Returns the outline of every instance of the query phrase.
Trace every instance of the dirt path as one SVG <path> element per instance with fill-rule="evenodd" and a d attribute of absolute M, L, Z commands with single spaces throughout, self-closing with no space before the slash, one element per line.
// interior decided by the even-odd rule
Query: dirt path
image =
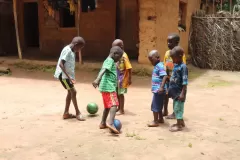
<path fill-rule="evenodd" d="M 97 128 L 101 118 L 102 106 L 102 100 L 99 92 L 92 87 L 90 83 L 94 78 L 95 74 L 80 72 L 77 77 L 78 82 L 76 86 L 78 93 L 78 99 L 82 111 L 86 114 L 86 104 L 89 102 L 96 102 L 100 107 L 99 116 L 95 117 L 88 117 L 87 122 L 78 122 L 75 120 L 63 121 L 61 117 L 64 105 L 65 92 L 61 85 L 58 81 L 54 81 L 50 73 L 36 72 L 27 72 L 22 70 L 14 69 L 12 76 L 0 76 L 0 83 L 0 160 L 99 160 L 198 160 L 238 160 L 240 156 L 240 109 L 239 104 L 240 94 L 240 74 L 238 73 L 207 71 L 199 77 L 191 81 L 188 92 L 187 101 L 185 109 L 185 116 L 187 128 L 184 132 L 174 133 L 170 133 L 168 130 L 169 125 L 176 122 L 169 119 L 163 126 L 156 128 L 147 128 L 146 125 L 152 119 L 152 115 L 150 111 L 151 95 L 149 82 L 150 78 L 144 78 L 134 77 L 133 84 L 128 93 L 126 106 L 127 110 L 125 116 L 116 117 L 121 120 L 123 125 L 123 133 L 119 136 L 113 136 L 106 130 L 100 130 Z M 172 101 L 169 105 L 171 111 Z M 74 112 L 72 105 L 70 110 Z"/>

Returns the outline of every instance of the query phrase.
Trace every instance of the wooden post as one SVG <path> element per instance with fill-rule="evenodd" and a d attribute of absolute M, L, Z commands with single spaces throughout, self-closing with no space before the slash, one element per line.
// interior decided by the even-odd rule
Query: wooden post
<path fill-rule="evenodd" d="M 223 4 L 223 0 L 221 0 L 221 12 L 222 10 Z"/>
<path fill-rule="evenodd" d="M 22 53 L 20 43 L 19 35 L 18 26 L 17 11 L 17 6 L 16 8 L 17 4 L 17 0 L 13 0 L 13 7 L 14 19 L 15 27 L 16 35 L 17 45 L 18 51 L 19 59 L 22 59 Z"/>
<path fill-rule="evenodd" d="M 215 0 L 213 0 L 213 15 L 215 12 Z"/>
<path fill-rule="evenodd" d="M 77 21 L 77 26 L 78 36 L 80 36 L 80 14 L 81 10 L 80 6 L 81 8 L 80 0 L 78 0 L 77 10 L 78 8 L 77 12 L 78 10 Z M 80 65 L 83 64 L 82 59 L 82 55 L 80 50 L 79 53 L 79 63 Z"/>
<path fill-rule="evenodd" d="M 230 0 L 230 12 L 232 15 L 232 0 Z"/>

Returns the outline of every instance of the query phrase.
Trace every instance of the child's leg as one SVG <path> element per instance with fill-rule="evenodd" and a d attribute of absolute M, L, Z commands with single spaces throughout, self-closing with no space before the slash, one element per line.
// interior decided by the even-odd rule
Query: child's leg
<path fill-rule="evenodd" d="M 161 110 L 158 114 L 158 122 L 160 123 L 164 123 L 164 121 L 162 112 Z"/>
<path fill-rule="evenodd" d="M 71 101 L 71 94 L 69 90 L 66 97 L 66 101 L 64 114 L 69 114 L 69 109 Z"/>
<path fill-rule="evenodd" d="M 102 120 L 99 127 L 101 129 L 103 129 L 107 128 L 106 123 L 107 117 L 109 113 L 110 108 L 109 110 L 109 108 L 105 108 L 103 112 L 102 119 Z"/>
<path fill-rule="evenodd" d="M 77 95 L 77 92 L 75 88 L 74 87 L 70 89 L 71 97 L 71 99 L 75 108 L 76 114 L 76 118 L 81 121 L 84 121 L 85 120 L 82 116 L 80 111 L 78 107 L 76 95 Z"/>
<path fill-rule="evenodd" d="M 71 94 L 69 90 L 66 97 L 66 99 L 65 108 L 63 116 L 63 119 L 67 119 L 76 118 L 76 116 L 72 114 L 69 113 L 69 111 L 71 100 Z"/>
<path fill-rule="evenodd" d="M 125 99 L 124 94 L 120 94 L 119 97 L 119 109 L 121 114 L 122 114 L 126 113 L 124 111 L 124 107 Z"/>
<path fill-rule="evenodd" d="M 181 131 L 183 127 L 183 125 L 185 126 L 183 119 L 184 104 L 185 103 L 177 100 L 174 100 L 174 112 L 176 116 L 177 122 L 177 124 L 172 125 L 170 129 L 170 131 L 174 132 L 179 131 Z"/>
<path fill-rule="evenodd" d="M 113 133 L 118 134 L 119 134 L 119 131 L 115 128 L 114 124 L 114 120 L 116 115 L 117 110 L 117 106 L 119 106 L 118 98 L 117 97 L 117 93 L 115 92 L 111 92 L 113 93 L 108 93 L 108 96 L 106 100 L 107 100 L 107 107 L 110 108 L 110 113 L 109 124 L 107 126 Z"/>
<path fill-rule="evenodd" d="M 163 116 L 168 116 L 168 108 L 169 98 L 167 94 L 166 94 L 164 98 L 164 105 Z"/>
<path fill-rule="evenodd" d="M 123 88 L 118 88 L 117 92 L 118 90 L 118 97 L 119 105 L 119 109 L 116 111 L 120 110 L 120 114 L 124 114 L 126 112 L 124 112 L 125 98 L 124 94 L 127 92 L 127 89 Z"/>
<path fill-rule="evenodd" d="M 164 97 L 163 93 L 162 95 L 160 95 L 156 93 L 153 95 L 152 106 L 151 104 L 151 109 L 153 113 L 154 121 L 152 123 L 148 124 L 148 127 L 155 127 L 159 126 L 159 125 L 160 120 L 162 124 L 163 120 L 162 111 L 163 105 L 163 101 Z"/>

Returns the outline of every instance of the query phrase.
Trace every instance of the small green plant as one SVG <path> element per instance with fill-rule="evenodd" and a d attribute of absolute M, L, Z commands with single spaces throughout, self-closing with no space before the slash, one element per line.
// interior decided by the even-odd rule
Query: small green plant
<path fill-rule="evenodd" d="M 146 140 L 146 138 L 140 137 L 139 135 L 134 138 L 137 140 Z"/>
<path fill-rule="evenodd" d="M 127 131 L 126 136 L 127 137 L 135 137 L 137 135 L 133 132 L 134 133 L 128 133 Z"/>
<path fill-rule="evenodd" d="M 192 148 L 192 144 L 190 142 L 188 145 L 189 148 Z"/>

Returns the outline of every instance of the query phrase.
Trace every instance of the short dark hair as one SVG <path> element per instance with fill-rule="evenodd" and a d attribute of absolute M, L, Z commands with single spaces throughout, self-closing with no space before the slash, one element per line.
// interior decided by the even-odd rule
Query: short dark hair
<path fill-rule="evenodd" d="M 180 36 L 176 33 L 172 33 L 167 36 L 169 37 L 173 37 L 171 38 L 179 43 L 180 41 Z"/>
<path fill-rule="evenodd" d="M 174 47 L 170 52 L 170 55 L 173 56 L 182 57 L 184 53 L 184 51 L 182 47 L 178 46 Z"/>
<path fill-rule="evenodd" d="M 78 36 L 76 37 L 74 37 L 71 43 L 75 45 L 80 44 L 85 45 L 85 41 L 82 37 Z"/>
<path fill-rule="evenodd" d="M 114 54 L 115 53 L 119 54 L 123 54 L 123 50 L 118 46 L 115 46 L 110 49 L 110 54 Z"/>

